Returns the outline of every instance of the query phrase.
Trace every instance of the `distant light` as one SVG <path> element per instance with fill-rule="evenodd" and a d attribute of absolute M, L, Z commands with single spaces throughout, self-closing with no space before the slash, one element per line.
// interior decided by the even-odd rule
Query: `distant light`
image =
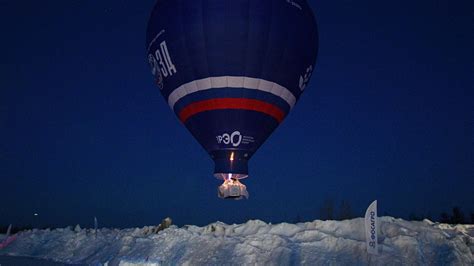
<path fill-rule="evenodd" d="M 34 216 L 38 216 L 38 213 L 34 213 Z"/>
<path fill-rule="evenodd" d="M 233 161 L 234 159 L 234 152 L 232 152 L 230 157 L 230 161 Z"/>

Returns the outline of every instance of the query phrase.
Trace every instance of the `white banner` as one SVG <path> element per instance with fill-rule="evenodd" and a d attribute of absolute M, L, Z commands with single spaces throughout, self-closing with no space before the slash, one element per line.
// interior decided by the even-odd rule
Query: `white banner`
<path fill-rule="evenodd" d="M 375 199 L 368 208 L 365 215 L 365 223 L 366 237 L 367 251 L 369 254 L 376 255 L 378 254 L 378 230 L 377 207 L 377 202 Z"/>
<path fill-rule="evenodd" d="M 6 247 L 12 242 L 16 239 L 16 235 L 10 236 L 12 228 L 12 227 L 11 223 L 8 228 L 6 236 L 4 240 L 0 242 L 0 249 L 2 249 Z"/>
<path fill-rule="evenodd" d="M 10 236 L 12 227 L 12 224 L 10 224 L 7 230 L 6 236 L 5 240 L 6 239 Z"/>

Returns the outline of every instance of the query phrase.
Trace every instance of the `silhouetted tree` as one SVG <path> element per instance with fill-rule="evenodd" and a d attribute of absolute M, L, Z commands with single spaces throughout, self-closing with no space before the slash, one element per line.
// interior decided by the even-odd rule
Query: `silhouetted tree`
<path fill-rule="evenodd" d="M 340 220 L 344 220 L 353 218 L 352 210 L 350 205 L 348 201 L 343 200 L 341 203 L 339 213 L 339 218 Z"/>
<path fill-rule="evenodd" d="M 301 223 L 302 221 L 301 217 L 298 213 L 296 217 L 293 222 L 294 223 Z"/>
<path fill-rule="evenodd" d="M 412 212 L 413 213 L 410 213 L 408 218 L 410 219 L 408 220 L 415 221 L 419 221 L 423 220 L 423 218 L 419 216 Z"/>
<path fill-rule="evenodd" d="M 442 214 L 441 212 L 440 219 L 441 217 L 440 222 L 443 223 L 450 223 L 450 219 L 449 215 L 445 212 L 443 212 Z"/>
<path fill-rule="evenodd" d="M 321 219 L 324 220 L 333 220 L 334 218 L 334 204 L 333 200 L 329 199 L 326 199 L 323 203 L 323 204 L 320 211 L 321 213 Z"/>
<path fill-rule="evenodd" d="M 425 216 L 425 218 L 431 221 L 433 221 L 433 217 L 431 213 L 429 211 Z"/>
<path fill-rule="evenodd" d="M 474 212 L 471 212 L 470 215 L 471 224 L 474 224 Z"/>
<path fill-rule="evenodd" d="M 451 219 L 451 223 L 454 224 L 461 224 L 465 223 L 465 219 L 464 215 L 459 207 L 454 207 L 452 210 L 453 213 Z"/>

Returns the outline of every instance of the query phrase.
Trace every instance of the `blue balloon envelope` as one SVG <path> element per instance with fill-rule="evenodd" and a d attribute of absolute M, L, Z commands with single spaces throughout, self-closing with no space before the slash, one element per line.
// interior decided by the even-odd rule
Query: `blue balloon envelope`
<path fill-rule="evenodd" d="M 269 136 L 283 120 L 298 100 L 308 83 L 315 65 L 318 48 L 318 34 L 314 14 L 305 0 L 158 0 L 152 12 L 148 25 L 146 43 L 148 58 L 156 84 L 170 107 L 185 126 L 210 155 L 215 163 L 215 176 L 236 185 L 241 185 L 238 180 L 248 176 L 248 161 Z M 241 198 L 243 192 L 227 191 L 220 195 L 225 198 Z"/>

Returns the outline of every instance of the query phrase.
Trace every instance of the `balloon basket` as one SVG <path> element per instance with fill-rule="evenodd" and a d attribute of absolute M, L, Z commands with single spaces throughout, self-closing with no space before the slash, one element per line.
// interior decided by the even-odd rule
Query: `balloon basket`
<path fill-rule="evenodd" d="M 225 179 L 223 184 L 218 187 L 218 196 L 219 198 L 228 199 L 238 200 L 243 199 L 248 199 L 249 195 L 247 191 L 246 186 L 239 181 L 238 179 L 232 178 L 229 178 Z"/>

